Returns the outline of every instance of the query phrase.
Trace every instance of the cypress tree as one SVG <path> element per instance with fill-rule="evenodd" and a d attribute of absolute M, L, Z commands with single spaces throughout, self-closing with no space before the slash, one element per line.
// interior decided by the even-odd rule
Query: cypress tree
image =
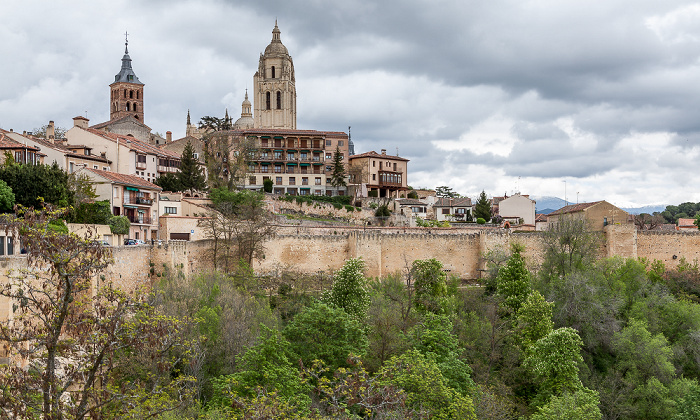
<path fill-rule="evenodd" d="M 180 170 L 178 173 L 178 178 L 182 191 L 189 191 L 191 195 L 196 190 L 204 190 L 206 187 L 206 182 L 205 177 L 194 154 L 194 148 L 189 140 L 184 149 L 181 157 Z"/>

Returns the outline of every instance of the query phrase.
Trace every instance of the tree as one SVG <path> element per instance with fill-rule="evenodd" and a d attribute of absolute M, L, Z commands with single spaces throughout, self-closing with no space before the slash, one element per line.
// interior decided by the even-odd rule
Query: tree
<path fill-rule="evenodd" d="M 414 280 L 415 294 L 415 298 L 414 302 L 417 309 L 422 312 L 431 312 L 437 314 L 451 313 L 453 303 L 448 294 L 446 279 L 446 275 L 442 268 L 442 263 L 434 258 L 428 260 L 415 260 L 412 264 L 411 274 Z"/>
<path fill-rule="evenodd" d="M 544 261 L 542 267 L 543 274 L 552 278 L 563 277 L 575 270 L 581 270 L 591 265 L 599 254 L 602 241 L 601 234 L 592 230 L 587 220 L 571 217 L 561 217 L 556 224 L 543 234 L 544 252 Z"/>
<path fill-rule="evenodd" d="M 365 320 L 370 303 L 370 294 L 366 278 L 363 273 L 365 266 L 364 261 L 360 258 L 347 260 L 341 269 L 335 273 L 333 285 L 330 290 L 326 291 L 322 298 L 323 302 L 334 305 L 341 308 L 353 318 L 360 322 Z"/>
<path fill-rule="evenodd" d="M 340 151 L 338 145 L 333 156 L 332 170 L 330 182 L 333 187 L 345 187 L 347 184 L 346 177 L 346 173 L 345 166 L 343 162 L 343 156 Z"/>
<path fill-rule="evenodd" d="M 488 199 L 483 189 L 480 195 L 475 204 L 474 211 L 474 217 L 478 219 L 480 218 L 486 220 L 484 221 L 489 221 L 491 218 L 491 207 Z"/>
<path fill-rule="evenodd" d="M 109 224 L 111 233 L 116 234 L 124 235 L 129 233 L 130 227 L 130 223 L 129 219 L 125 216 L 114 216 L 109 219 Z"/>
<path fill-rule="evenodd" d="M 46 139 L 47 137 L 47 130 L 50 125 L 44 125 L 39 128 L 35 128 L 30 134 L 35 137 Z M 54 133 L 55 139 L 65 139 L 65 134 L 67 130 L 65 128 L 56 126 L 54 129 Z"/>
<path fill-rule="evenodd" d="M 459 197 L 459 194 L 455 193 L 452 189 L 451 187 L 445 186 L 440 186 L 436 188 L 436 196 L 439 197 L 446 197 L 450 198 Z"/>
<path fill-rule="evenodd" d="M 97 195 L 91 179 L 85 172 L 80 171 L 69 174 L 67 179 L 68 189 L 73 193 L 73 203 L 77 205 L 84 203 L 92 203 L 97 197 Z"/>
<path fill-rule="evenodd" d="M 263 182 L 263 188 L 264 192 L 268 193 L 272 193 L 273 189 L 273 183 L 272 179 L 268 178 L 265 178 Z"/>
<path fill-rule="evenodd" d="M 222 118 L 215 117 L 211 116 L 205 116 L 200 119 L 199 128 L 204 130 L 223 131 L 232 129 L 231 119 L 226 117 Z"/>
<path fill-rule="evenodd" d="M 598 392 L 583 388 L 572 392 L 566 392 L 559 396 L 555 396 L 544 406 L 540 408 L 538 412 L 531 417 L 532 420 L 558 420 L 562 419 L 573 420 L 599 420 L 603 417 L 598 405 L 599 405 Z"/>
<path fill-rule="evenodd" d="M 16 203 L 27 207 L 40 208 L 44 202 L 61 206 L 66 206 L 73 202 L 73 195 L 68 186 L 68 174 L 64 171 L 55 162 L 51 165 L 34 164 L 16 164 L 0 167 L 0 180 L 4 180 L 14 193 Z"/>
<path fill-rule="evenodd" d="M 527 348 L 542 338 L 546 337 L 553 329 L 552 313 L 554 305 L 552 302 L 547 302 L 539 292 L 535 290 L 529 295 L 518 311 L 517 315 L 518 333 L 523 348 Z"/>
<path fill-rule="evenodd" d="M 188 141 L 183 151 L 181 158 L 179 172 L 178 170 L 177 175 L 181 190 L 190 192 L 191 195 L 194 191 L 200 191 L 206 189 L 206 180 L 198 161 L 194 156 L 194 149 L 190 141 Z"/>
<path fill-rule="evenodd" d="M 665 223 L 665 219 L 660 214 L 656 213 L 652 215 L 645 213 L 633 216 L 633 220 L 636 227 L 640 230 L 652 230 L 664 223 Z"/>
<path fill-rule="evenodd" d="M 55 211 L 48 206 L 47 210 L 37 211 L 20 209 L 22 218 L 7 215 L 4 219 L 7 229 L 24 244 L 27 254 L 28 269 L 15 274 L 0 290 L 0 295 L 10 299 L 14 310 L 13 319 L 0 322 L 0 339 L 6 352 L 18 359 L 0 368 L 0 412 L 8 418 L 83 419 L 87 417 L 124 416 L 138 403 L 141 414 L 166 411 L 187 400 L 189 378 L 179 374 L 175 366 L 186 361 L 171 357 L 186 345 L 179 338 L 180 322 L 156 313 L 145 295 L 131 297 L 111 285 L 92 281 L 110 262 L 110 250 L 87 238 L 60 233 L 48 228 L 49 221 L 62 218 L 64 211 Z M 139 367 L 141 374 L 134 372 L 134 359 L 131 355 L 137 355 L 150 362 Z"/>
<path fill-rule="evenodd" d="M 67 215 L 67 221 L 71 223 L 96 224 L 108 225 L 114 216 L 111 212 L 110 204 L 108 200 L 100 201 L 91 203 L 85 202 L 79 204 L 73 207 Z"/>
<path fill-rule="evenodd" d="M 11 212 L 14 206 L 15 202 L 15 196 L 11 188 L 4 181 L 0 180 L 0 213 L 6 213 Z"/>
<path fill-rule="evenodd" d="M 499 269 L 496 281 L 496 292 L 503 300 L 502 305 L 506 308 L 513 314 L 517 313 L 531 292 L 530 279 L 530 274 L 525 265 L 525 262 L 521 254 L 522 246 L 513 245 L 511 255 L 504 266 Z"/>
<path fill-rule="evenodd" d="M 239 139 L 237 139 L 232 143 L 227 132 L 211 132 L 204 135 L 202 139 L 203 143 L 203 148 L 208 176 L 208 184 L 211 189 L 218 188 L 233 190 L 241 183 L 248 170 L 248 164 L 256 152 L 255 145 L 255 137 Z"/>
<path fill-rule="evenodd" d="M 177 173 L 166 173 L 166 174 L 159 176 L 153 183 L 159 186 L 165 191 L 178 192 L 183 190 L 183 189 L 180 183 L 179 174 Z"/>
<path fill-rule="evenodd" d="M 236 261 L 240 258 L 250 266 L 254 258 L 264 258 L 264 243 L 276 233 L 271 221 L 270 213 L 264 208 L 264 194 L 249 190 L 233 191 L 223 188 L 212 189 L 210 196 L 213 202 L 213 207 L 217 213 L 211 214 L 209 218 L 203 220 L 200 224 L 205 230 L 206 236 L 214 241 L 214 258 L 216 262 L 222 255 L 224 259 L 224 265 L 228 270 L 234 256 Z M 223 249 L 224 253 L 220 254 L 218 249 Z"/>
<path fill-rule="evenodd" d="M 323 303 L 315 303 L 296 315 L 292 321 L 284 328 L 283 335 L 291 344 L 291 348 L 305 366 L 311 366 L 313 361 L 317 359 L 321 360 L 331 372 L 342 366 L 347 368 L 349 355 L 363 356 L 366 352 L 368 343 L 361 324 L 346 313 L 343 309 L 330 306 Z"/>

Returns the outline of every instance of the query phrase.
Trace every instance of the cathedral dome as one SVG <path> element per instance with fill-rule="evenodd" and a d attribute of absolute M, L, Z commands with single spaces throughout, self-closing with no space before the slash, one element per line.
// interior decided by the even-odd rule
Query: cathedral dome
<path fill-rule="evenodd" d="M 275 26 L 273 30 L 273 37 L 271 43 L 266 47 L 265 51 L 265 55 L 276 55 L 274 54 L 288 55 L 288 51 L 286 47 L 282 43 L 280 37 L 280 31 L 277 25 L 277 22 L 275 22 Z"/>
<path fill-rule="evenodd" d="M 246 89 L 245 98 L 242 104 L 242 111 L 241 116 L 234 124 L 233 129 L 247 129 L 254 128 L 254 119 L 250 109 L 252 105 L 248 98 L 247 90 Z"/>

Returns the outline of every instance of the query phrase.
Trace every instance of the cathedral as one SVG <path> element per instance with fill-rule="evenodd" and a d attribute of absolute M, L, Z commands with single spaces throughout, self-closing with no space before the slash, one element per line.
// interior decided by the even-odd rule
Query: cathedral
<path fill-rule="evenodd" d="M 249 189 L 261 190 L 265 181 L 269 179 L 273 184 L 273 192 L 279 194 L 308 195 L 345 195 L 347 190 L 343 187 L 335 187 L 330 184 L 333 156 L 337 149 L 346 167 L 352 147 L 347 133 L 333 131 L 297 130 L 297 97 L 293 59 L 281 39 L 281 32 L 276 21 L 271 41 L 259 58 L 258 68 L 253 77 L 252 104 L 247 90 L 242 103 L 241 116 L 225 130 L 214 132 L 202 129 L 192 123 L 189 111 L 187 117 L 186 138 L 166 143 L 163 147 L 172 151 L 181 151 L 188 140 L 192 142 L 200 155 L 203 151 L 203 140 L 206 136 L 219 138 L 225 137 L 234 150 L 243 143 L 252 147 L 247 164 L 247 172 L 239 186 Z M 228 111 L 224 122 L 229 123 Z M 227 176 L 225 171 L 218 176 Z"/>

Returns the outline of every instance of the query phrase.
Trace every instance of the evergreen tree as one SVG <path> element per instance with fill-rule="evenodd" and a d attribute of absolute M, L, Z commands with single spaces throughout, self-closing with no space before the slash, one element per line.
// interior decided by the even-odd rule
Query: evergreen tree
<path fill-rule="evenodd" d="M 491 207 L 483 189 L 475 205 L 474 210 L 474 217 L 478 218 L 482 218 L 486 221 L 489 221 L 491 218 Z"/>
<path fill-rule="evenodd" d="M 167 173 L 162 175 L 155 180 L 154 183 L 159 186 L 165 191 L 177 192 L 182 190 L 179 174 L 175 173 Z"/>
<path fill-rule="evenodd" d="M 202 190 L 206 188 L 206 180 L 198 161 L 194 156 L 194 148 L 189 140 L 183 151 L 181 158 L 180 171 L 178 172 L 178 176 L 180 187 L 183 191 L 189 191 L 191 195 L 196 190 Z"/>
<path fill-rule="evenodd" d="M 331 185 L 335 187 L 343 187 L 347 185 L 345 178 L 346 174 L 345 166 L 342 161 L 342 155 L 337 146 L 333 159 L 333 164 L 331 178 Z"/>

